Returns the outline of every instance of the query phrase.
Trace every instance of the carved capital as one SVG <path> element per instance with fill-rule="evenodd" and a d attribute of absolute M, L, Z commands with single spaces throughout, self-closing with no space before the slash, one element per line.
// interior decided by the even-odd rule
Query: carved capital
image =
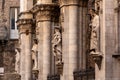
<path fill-rule="evenodd" d="M 36 22 L 48 20 L 51 20 L 51 17 L 52 15 L 50 11 L 39 11 L 36 15 Z"/>
<path fill-rule="evenodd" d="M 54 10 L 59 6 L 56 4 L 38 4 L 34 6 L 31 10 L 31 13 L 32 11 L 35 15 L 37 23 L 38 22 L 40 21 L 51 20 L 51 15 L 52 17 Z"/>
<path fill-rule="evenodd" d="M 17 23 L 19 30 L 20 35 L 21 33 L 25 33 L 27 36 L 31 31 L 33 20 L 31 19 L 19 19 L 17 22 Z"/>

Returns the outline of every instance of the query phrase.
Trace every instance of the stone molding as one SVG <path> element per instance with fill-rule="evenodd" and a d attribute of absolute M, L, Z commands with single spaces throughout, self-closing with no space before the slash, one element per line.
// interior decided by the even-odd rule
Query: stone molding
<path fill-rule="evenodd" d="M 20 27 L 21 25 L 32 24 L 33 22 L 33 20 L 31 19 L 18 19 L 17 22 L 17 26 Z"/>
<path fill-rule="evenodd" d="M 43 21 L 48 21 L 52 20 L 51 17 L 52 16 L 54 15 L 54 12 L 57 7 L 58 9 L 58 5 L 56 4 L 36 4 L 31 10 L 31 12 L 35 14 L 36 22 Z"/>

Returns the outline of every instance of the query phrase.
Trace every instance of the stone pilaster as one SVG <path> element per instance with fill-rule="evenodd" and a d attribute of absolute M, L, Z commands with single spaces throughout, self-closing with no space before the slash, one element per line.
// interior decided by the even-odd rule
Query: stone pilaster
<path fill-rule="evenodd" d="M 21 51 L 20 55 L 21 53 L 20 60 L 20 68 L 21 80 L 32 80 L 31 75 L 32 77 L 32 70 L 31 59 L 32 61 L 31 56 L 31 43 L 32 33 L 31 35 L 32 31 L 32 14 L 28 12 L 23 12 L 25 13 L 21 13 L 19 17 L 19 21 L 18 19 L 17 23 L 19 31 L 20 41 Z"/>
<path fill-rule="evenodd" d="M 52 26 L 51 22 L 52 18 L 51 15 L 52 17 L 52 13 L 54 10 L 56 5 L 54 4 L 39 4 L 35 6 L 34 6 L 32 10 L 31 11 L 37 15 L 35 15 L 36 21 L 36 35 L 38 39 L 38 43 L 39 41 L 38 46 L 39 46 L 38 49 L 38 57 L 39 61 L 38 59 L 39 66 L 38 64 L 39 69 L 38 67 L 39 71 L 39 79 L 42 80 L 47 80 L 47 76 L 50 74 L 51 70 L 50 71 L 51 65 L 50 67 L 50 62 L 51 58 L 50 60 L 51 52 L 51 34 Z M 50 0 L 46 0 L 48 1 Z"/>

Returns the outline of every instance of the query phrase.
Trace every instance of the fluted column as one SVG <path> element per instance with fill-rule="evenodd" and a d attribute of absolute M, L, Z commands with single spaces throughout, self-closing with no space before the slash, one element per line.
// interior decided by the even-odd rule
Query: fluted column
<path fill-rule="evenodd" d="M 51 31 L 52 27 L 51 20 L 52 12 L 54 9 L 55 5 L 53 4 L 41 4 L 34 6 L 34 8 L 32 10 L 32 12 L 36 14 L 35 16 L 36 20 L 36 25 L 37 25 L 36 29 L 38 41 L 39 42 L 38 44 L 39 48 L 38 46 L 39 59 L 38 63 L 40 63 L 39 66 L 39 79 L 42 80 L 47 80 L 47 77 L 50 73 L 50 63 L 51 47 Z"/>
<path fill-rule="evenodd" d="M 21 47 L 21 52 L 20 61 L 21 59 L 20 64 L 20 68 L 21 80 L 32 80 L 32 76 L 31 78 L 32 74 L 31 75 L 32 71 L 32 66 L 31 63 L 32 63 L 31 59 L 32 61 L 31 56 L 31 43 L 32 33 L 31 35 L 32 31 L 32 14 L 27 12 L 28 13 L 21 13 L 21 14 L 18 21 L 17 20 L 18 29 L 19 27 L 19 32 Z M 29 18 L 24 18 L 24 16 L 26 16 Z M 27 16 L 28 14 L 30 16 Z"/>

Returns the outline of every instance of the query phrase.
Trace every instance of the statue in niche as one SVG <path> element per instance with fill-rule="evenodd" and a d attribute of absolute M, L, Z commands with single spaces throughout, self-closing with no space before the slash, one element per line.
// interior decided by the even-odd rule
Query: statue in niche
<path fill-rule="evenodd" d="M 90 54 L 98 54 L 98 50 L 99 46 L 98 42 L 99 38 L 99 25 L 100 27 L 99 23 L 100 19 L 99 21 L 99 17 L 94 9 L 90 9 L 90 14 L 92 18 L 91 21 L 90 25 L 91 29 L 91 33 L 90 46 Z"/>
<path fill-rule="evenodd" d="M 34 39 L 33 43 L 32 52 L 32 56 L 33 66 L 33 70 L 37 69 L 38 63 L 38 43 L 37 39 Z"/>
<path fill-rule="evenodd" d="M 15 50 L 16 53 L 15 58 L 15 70 L 18 74 L 19 73 L 20 65 L 20 50 L 21 49 L 17 48 Z"/>
<path fill-rule="evenodd" d="M 62 57 L 61 44 L 61 37 L 60 28 L 59 27 L 55 27 L 54 32 L 52 43 L 52 45 L 53 53 L 56 58 L 57 59 L 56 64 L 61 64 L 62 62 Z"/>

